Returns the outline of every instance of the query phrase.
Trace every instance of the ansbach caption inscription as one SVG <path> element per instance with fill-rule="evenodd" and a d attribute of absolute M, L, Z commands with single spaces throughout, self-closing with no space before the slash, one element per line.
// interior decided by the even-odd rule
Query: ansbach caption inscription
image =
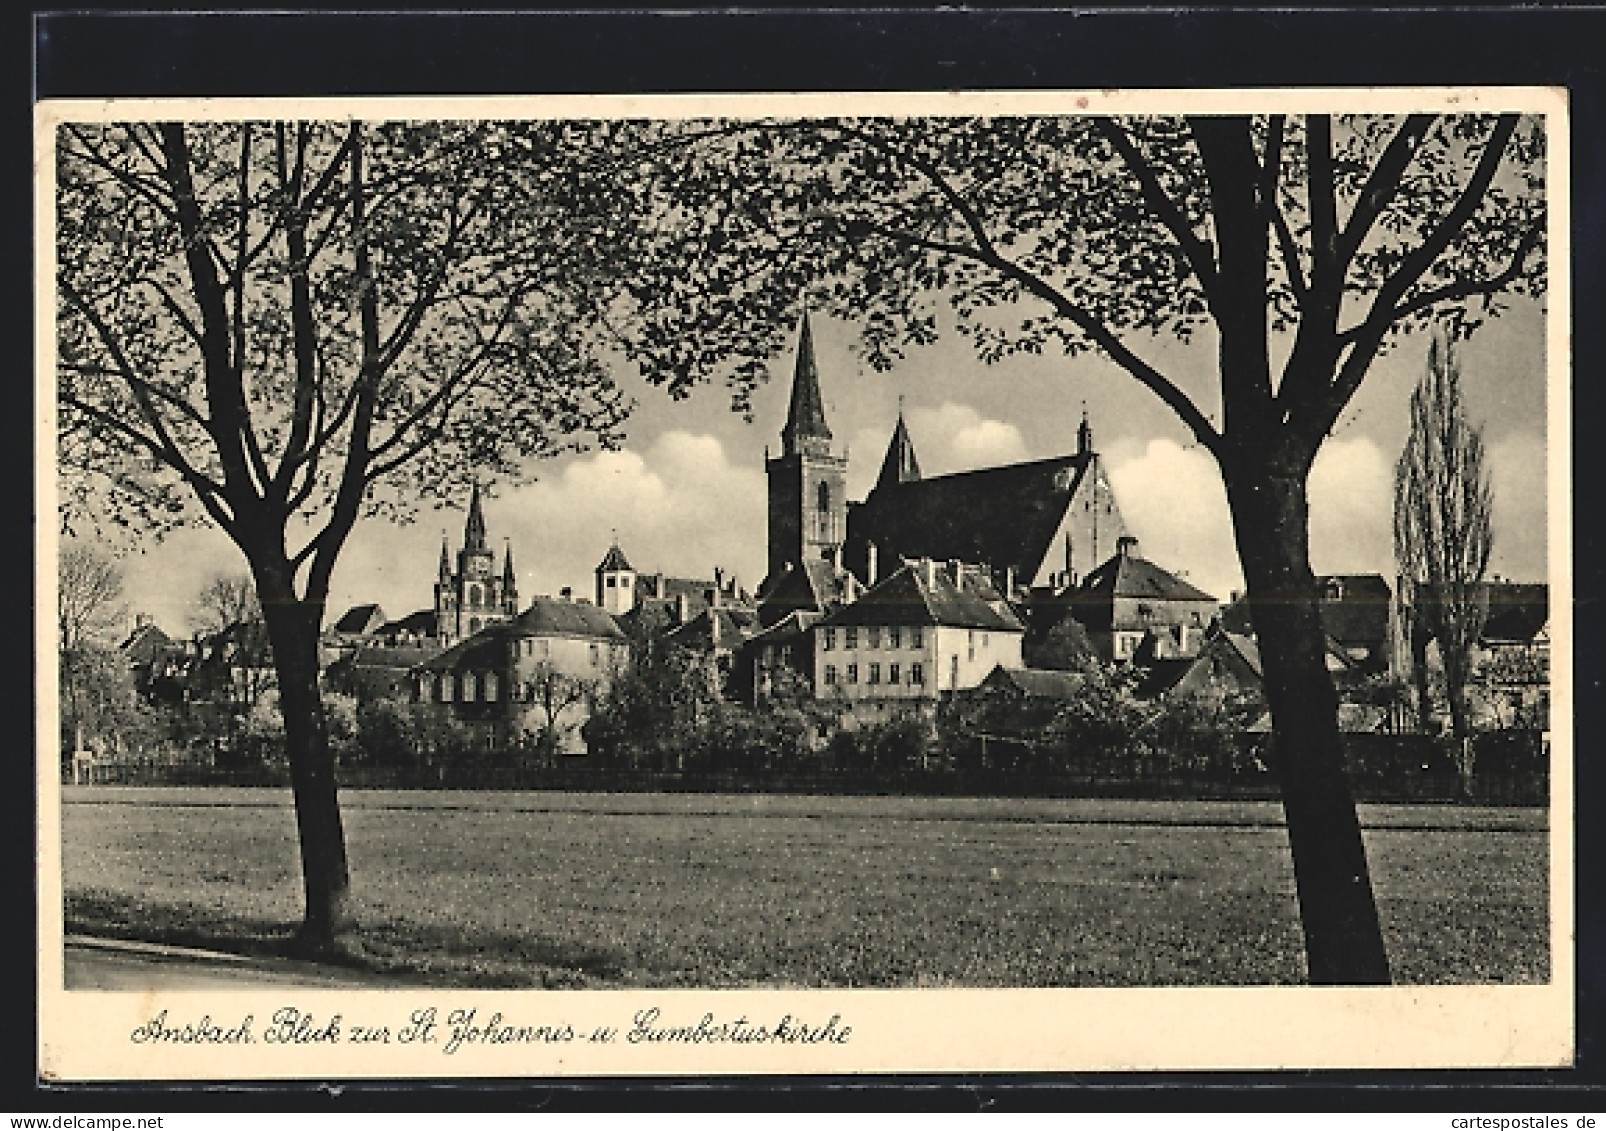
<path fill-rule="evenodd" d="M 657 1006 L 637 1011 L 625 1027 L 598 1026 L 587 1033 L 566 1022 L 535 1024 L 511 1021 L 498 1010 L 483 1018 L 475 1007 L 440 1012 L 434 1006 L 413 1011 L 402 1025 L 347 1022 L 339 1013 L 324 1018 L 289 1005 L 273 1011 L 267 1024 L 257 1027 L 254 1013 L 226 1025 L 215 1022 L 209 1013 L 194 1021 L 173 1020 L 165 1009 L 129 1033 L 133 1044 L 210 1045 L 269 1044 L 327 1046 L 341 1043 L 375 1045 L 437 1045 L 447 1056 L 473 1045 L 592 1043 L 640 1045 L 690 1044 L 796 1045 L 848 1045 L 854 1030 L 837 1014 L 815 1022 L 789 1013 L 773 1021 L 753 1021 L 744 1014 L 727 1020 L 706 1011 L 694 1021 L 666 1019 Z"/>

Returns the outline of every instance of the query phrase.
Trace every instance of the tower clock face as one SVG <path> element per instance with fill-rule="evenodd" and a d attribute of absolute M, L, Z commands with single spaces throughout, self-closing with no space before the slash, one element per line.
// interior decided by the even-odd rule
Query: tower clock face
<path fill-rule="evenodd" d="M 483 578 L 489 575 L 490 564 L 486 559 L 477 557 L 468 562 L 468 575 L 478 578 Z"/>

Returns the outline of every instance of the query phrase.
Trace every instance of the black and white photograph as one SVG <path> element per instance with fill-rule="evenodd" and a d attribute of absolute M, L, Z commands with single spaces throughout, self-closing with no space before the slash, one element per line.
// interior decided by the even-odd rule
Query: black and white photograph
<path fill-rule="evenodd" d="M 38 109 L 40 740 L 41 1055 L 60 1078 L 1354 1066 L 1559 1065 L 1572 1058 L 1571 800 L 1566 101 L 1551 89 L 1441 89 L 42 103 Z"/>

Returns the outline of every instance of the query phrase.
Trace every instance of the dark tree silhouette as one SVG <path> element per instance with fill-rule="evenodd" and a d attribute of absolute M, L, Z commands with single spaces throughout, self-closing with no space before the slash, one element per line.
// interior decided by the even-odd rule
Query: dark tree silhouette
<path fill-rule="evenodd" d="M 333 570 L 356 523 L 364 516 L 406 517 L 419 502 L 463 490 L 472 475 L 527 475 L 533 459 L 615 436 L 624 406 L 583 329 L 598 257 L 586 215 L 584 135 L 559 122 L 508 127 L 477 122 L 67 122 L 56 126 L 58 460 L 64 476 L 64 523 L 124 523 L 158 531 L 198 517 L 227 533 L 246 558 L 272 647 L 292 778 L 306 894 L 300 939 L 310 950 L 329 947 L 347 920 L 348 868 L 318 675 L 317 643 Z"/>

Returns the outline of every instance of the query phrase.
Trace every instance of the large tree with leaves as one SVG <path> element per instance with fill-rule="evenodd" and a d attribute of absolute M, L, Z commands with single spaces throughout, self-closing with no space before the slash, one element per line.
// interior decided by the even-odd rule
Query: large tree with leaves
<path fill-rule="evenodd" d="M 1544 282 L 1543 121 L 1515 114 L 1360 116 L 1039 117 L 643 123 L 624 169 L 658 222 L 639 230 L 644 265 L 635 275 L 633 352 L 649 377 L 680 391 L 708 377 L 729 381 L 739 407 L 781 345 L 805 298 L 860 326 L 868 359 L 881 368 L 937 334 L 939 307 L 988 363 L 1018 352 L 1101 353 L 1162 400 L 1221 468 L 1264 667 L 1311 980 L 1322 983 L 1386 982 L 1389 967 L 1342 753 L 1309 553 L 1307 481 L 1314 458 L 1379 355 L 1404 331 L 1437 316 L 1467 333 L 1514 292 L 1539 293 Z M 1213 351 L 1217 381 L 1209 397 L 1191 394 L 1146 344 L 1163 335 Z"/>
<path fill-rule="evenodd" d="M 524 475 L 534 459 L 615 435 L 625 407 L 586 335 L 599 231 L 586 223 L 586 134 L 561 124 L 301 122 L 65 123 L 56 129 L 58 438 L 65 523 L 125 523 L 156 532 L 196 518 L 224 531 L 246 558 L 271 643 L 286 731 L 307 904 L 299 938 L 310 948 L 328 947 L 349 917 L 347 861 L 318 676 L 317 642 L 333 572 L 356 522 L 370 514 L 405 518 L 421 501 L 460 492 L 472 474 Z"/>

